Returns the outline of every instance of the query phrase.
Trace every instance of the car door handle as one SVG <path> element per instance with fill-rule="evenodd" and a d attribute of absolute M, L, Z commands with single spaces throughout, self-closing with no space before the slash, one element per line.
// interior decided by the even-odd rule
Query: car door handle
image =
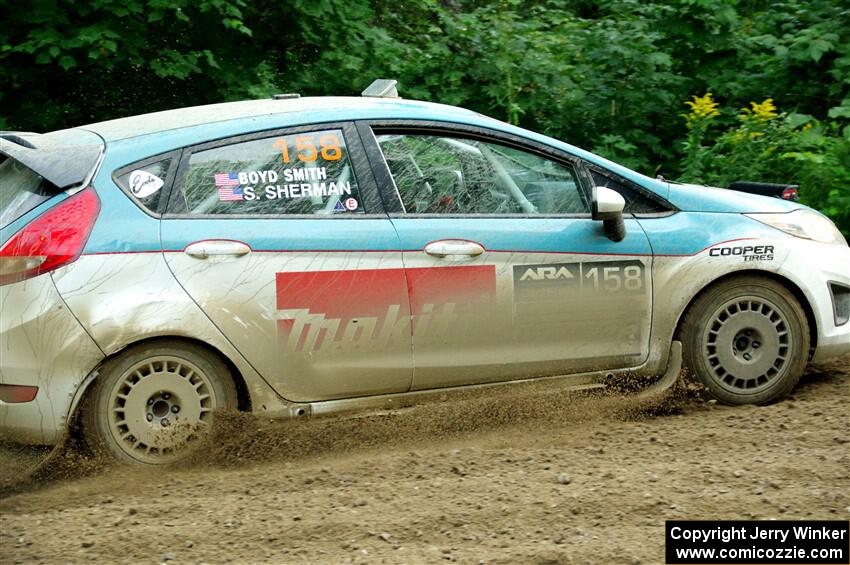
<path fill-rule="evenodd" d="M 464 240 L 458 240 L 448 239 L 431 242 L 427 244 L 424 249 L 425 253 L 435 257 L 460 256 L 476 257 L 482 254 L 485 250 L 483 246 L 475 242 Z"/>
<path fill-rule="evenodd" d="M 241 257 L 251 252 L 251 247 L 244 243 L 239 241 L 229 240 L 203 240 L 188 245 L 184 250 L 186 254 L 199 259 L 206 259 L 212 256 L 230 256 Z"/>

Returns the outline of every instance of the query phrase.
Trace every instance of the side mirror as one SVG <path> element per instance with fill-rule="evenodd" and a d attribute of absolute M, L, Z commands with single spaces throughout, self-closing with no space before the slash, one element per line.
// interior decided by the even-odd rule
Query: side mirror
<path fill-rule="evenodd" d="M 622 196 L 615 191 L 606 187 L 597 186 L 593 190 L 592 215 L 592 220 L 599 220 L 603 222 L 603 229 L 606 236 L 611 240 L 615 242 L 623 240 L 626 235 L 626 229 L 623 217 L 623 211 L 625 206 L 625 202 Z"/>

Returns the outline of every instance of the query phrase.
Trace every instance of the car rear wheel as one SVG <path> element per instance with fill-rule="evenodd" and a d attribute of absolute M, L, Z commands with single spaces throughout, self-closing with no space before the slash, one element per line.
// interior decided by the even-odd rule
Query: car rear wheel
<path fill-rule="evenodd" d="M 806 366 L 810 341 L 808 324 L 804 311 L 795 297 L 784 286 L 769 278 L 757 276 L 741 276 L 718 284 L 699 297 L 689 310 L 683 322 L 681 334 L 684 347 L 684 360 L 691 372 L 705 387 L 709 395 L 726 404 L 761 404 L 774 401 L 786 395 L 794 388 Z"/>
<path fill-rule="evenodd" d="M 130 348 L 105 363 L 87 396 L 80 419 L 84 439 L 93 451 L 125 462 L 149 464 L 171 463 L 187 456 L 204 436 L 210 432 L 214 412 L 219 409 L 235 408 L 237 403 L 236 390 L 226 365 L 216 356 L 197 345 L 175 341 L 158 341 Z"/>

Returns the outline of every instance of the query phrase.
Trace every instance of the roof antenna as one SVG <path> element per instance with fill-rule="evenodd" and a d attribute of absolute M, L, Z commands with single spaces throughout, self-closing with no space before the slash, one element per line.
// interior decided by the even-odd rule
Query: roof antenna
<path fill-rule="evenodd" d="M 399 98 L 397 87 L 398 81 L 393 79 L 376 79 L 364 90 L 362 91 L 361 96 L 366 97 L 389 98 Z"/>

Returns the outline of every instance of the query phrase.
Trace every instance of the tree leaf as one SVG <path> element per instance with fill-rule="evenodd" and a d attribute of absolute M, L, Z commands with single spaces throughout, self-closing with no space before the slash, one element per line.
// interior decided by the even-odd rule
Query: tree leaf
<path fill-rule="evenodd" d="M 67 71 L 77 65 L 76 61 L 72 56 L 66 55 L 60 58 L 58 62 L 62 69 Z"/>
<path fill-rule="evenodd" d="M 806 124 L 814 120 L 813 116 L 807 114 L 797 113 L 791 113 L 786 117 L 786 121 L 788 125 L 792 128 L 797 128 Z"/>
<path fill-rule="evenodd" d="M 831 43 L 821 38 L 814 38 L 809 44 L 807 48 L 807 53 L 815 62 L 819 62 L 823 54 L 831 50 L 833 46 Z"/>
<path fill-rule="evenodd" d="M 833 119 L 838 118 L 850 118 L 850 105 L 843 105 L 831 108 L 828 112 L 828 116 Z"/>

